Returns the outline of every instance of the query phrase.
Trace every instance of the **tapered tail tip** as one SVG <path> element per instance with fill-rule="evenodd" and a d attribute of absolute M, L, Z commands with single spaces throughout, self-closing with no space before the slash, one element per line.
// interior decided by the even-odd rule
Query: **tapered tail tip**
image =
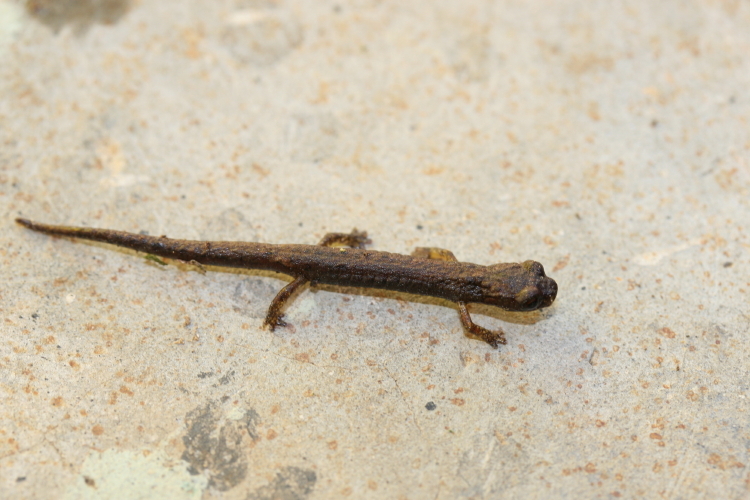
<path fill-rule="evenodd" d="M 27 219 L 21 218 L 16 218 L 15 221 L 19 224 L 24 226 L 28 228 L 30 228 L 33 226 L 33 222 Z"/>

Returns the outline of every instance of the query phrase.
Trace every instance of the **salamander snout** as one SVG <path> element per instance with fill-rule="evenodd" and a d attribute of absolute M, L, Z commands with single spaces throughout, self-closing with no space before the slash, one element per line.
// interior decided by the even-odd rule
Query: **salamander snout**
<path fill-rule="evenodd" d="M 550 306 L 555 299 L 558 291 L 558 286 L 556 282 L 551 278 L 544 276 L 540 281 L 538 287 L 540 291 L 541 299 L 538 308 L 542 308 Z"/>
<path fill-rule="evenodd" d="M 545 275 L 543 266 L 539 262 L 533 261 L 524 261 L 521 266 L 527 271 L 527 278 L 530 283 L 518 292 L 515 296 L 516 306 L 516 310 L 527 311 L 543 308 L 550 306 L 556 297 L 558 288 L 555 281 Z"/>

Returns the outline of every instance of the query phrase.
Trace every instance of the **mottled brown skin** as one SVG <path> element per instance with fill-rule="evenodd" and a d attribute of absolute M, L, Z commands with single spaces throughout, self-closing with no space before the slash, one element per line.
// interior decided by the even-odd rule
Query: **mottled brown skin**
<path fill-rule="evenodd" d="M 30 229 L 52 235 L 74 237 L 108 243 L 163 257 L 207 265 L 276 271 L 296 278 L 279 292 L 270 305 L 264 324 L 273 329 L 277 326 L 286 326 L 281 310 L 291 295 L 305 283 L 378 288 L 443 298 L 457 303 L 462 324 L 470 333 L 495 347 L 506 342 L 503 330 L 493 332 L 473 323 L 466 307 L 466 303 L 479 303 L 497 306 L 510 311 L 530 311 L 550 306 L 557 295 L 557 283 L 545 275 L 542 264 L 534 261 L 495 264 L 488 266 L 459 262 L 450 251 L 437 248 L 417 248 L 411 256 L 364 249 L 368 241 L 366 232 L 329 233 L 316 245 L 197 241 L 169 239 L 165 236 L 157 237 L 112 230 L 49 225 L 18 218 L 16 222 Z M 335 247 L 331 245 L 345 245 L 351 248 Z"/>

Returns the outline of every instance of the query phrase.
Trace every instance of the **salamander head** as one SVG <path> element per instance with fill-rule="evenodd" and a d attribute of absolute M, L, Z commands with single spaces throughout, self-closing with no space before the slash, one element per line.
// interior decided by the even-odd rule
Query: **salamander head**
<path fill-rule="evenodd" d="M 484 303 L 498 306 L 510 311 L 529 311 L 549 307 L 556 298 L 558 286 L 554 280 L 546 276 L 542 265 L 538 262 L 529 260 L 521 263 L 491 265 L 487 267 L 487 272 L 482 278 L 482 288 L 484 292 Z"/>

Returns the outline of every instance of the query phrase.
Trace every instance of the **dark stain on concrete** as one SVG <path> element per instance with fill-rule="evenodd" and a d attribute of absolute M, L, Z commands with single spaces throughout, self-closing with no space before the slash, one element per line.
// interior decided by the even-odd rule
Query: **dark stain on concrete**
<path fill-rule="evenodd" d="M 244 416 L 240 421 L 244 426 L 247 433 L 253 441 L 257 441 L 259 437 L 256 428 L 257 424 L 260 419 L 260 417 L 256 411 L 252 409 L 246 409 Z"/>
<path fill-rule="evenodd" d="M 186 415 L 187 433 L 182 437 L 185 450 L 181 458 L 189 463 L 188 471 L 193 475 L 202 474 L 206 475 L 209 481 L 209 486 L 221 491 L 226 491 L 240 484 L 246 478 L 248 467 L 246 453 L 250 443 L 258 438 L 256 428 L 260 416 L 252 409 L 246 409 L 243 416 L 238 419 L 226 419 L 222 406 L 216 402 L 210 402 L 193 410 Z"/>
<path fill-rule="evenodd" d="M 77 34 L 84 34 L 92 24 L 102 24 L 109 25 L 117 23 L 128 11 L 132 4 L 131 0 L 27 0 L 25 6 L 28 14 L 57 33 L 65 26 L 71 26 Z"/>
<path fill-rule="evenodd" d="M 275 479 L 267 485 L 259 488 L 247 496 L 245 500 L 303 500 L 307 499 L 312 491 L 317 480 L 316 473 L 312 470 L 289 466 L 282 469 L 278 472 Z"/>
<path fill-rule="evenodd" d="M 226 385 L 230 383 L 234 378 L 235 372 L 234 370 L 229 371 L 229 372 L 219 379 L 219 385 Z"/>

